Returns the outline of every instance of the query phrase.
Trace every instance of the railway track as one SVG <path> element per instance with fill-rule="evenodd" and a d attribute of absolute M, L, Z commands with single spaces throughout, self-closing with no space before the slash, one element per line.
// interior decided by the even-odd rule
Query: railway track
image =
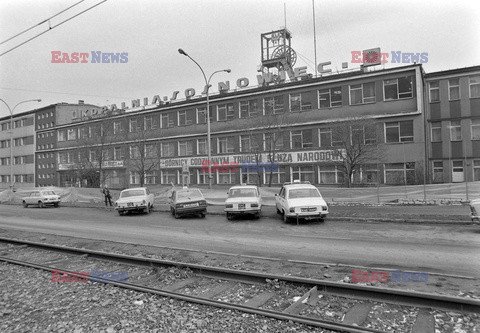
<path fill-rule="evenodd" d="M 57 271 L 57 276 L 68 279 L 77 278 L 112 284 L 119 287 L 200 304 L 265 316 L 282 320 L 287 320 L 339 332 L 377 332 L 390 331 L 380 322 L 383 318 L 374 318 L 371 313 L 383 312 L 403 316 L 404 326 L 401 332 L 435 332 L 435 316 L 455 312 L 460 318 L 463 314 L 480 313 L 480 300 L 406 291 L 286 276 L 272 275 L 258 272 L 244 271 L 118 254 L 106 253 L 94 250 L 82 249 L 0 237 L 0 260 L 8 263 L 30 267 L 47 271 Z M 124 281 L 114 278 L 115 274 L 101 277 L 92 274 L 79 276 L 78 272 L 94 272 L 99 271 L 110 272 L 127 272 L 128 280 Z M 332 308 L 331 304 L 343 304 Z"/>

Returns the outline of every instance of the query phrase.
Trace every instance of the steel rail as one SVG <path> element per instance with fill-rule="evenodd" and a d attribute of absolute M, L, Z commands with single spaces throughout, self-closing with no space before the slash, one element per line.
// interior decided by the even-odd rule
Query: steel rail
<path fill-rule="evenodd" d="M 259 315 L 285 321 L 291 321 L 315 327 L 319 327 L 340 332 L 359 333 L 371 332 L 378 333 L 383 333 L 384 331 L 332 322 L 318 319 L 299 316 L 275 311 L 256 308 L 198 297 L 194 296 L 181 294 L 169 291 L 145 286 L 141 286 L 130 283 L 113 281 L 103 278 L 100 282 L 95 278 L 95 282 L 99 282 L 112 285 L 122 288 L 140 292 L 154 294 L 160 296 L 172 298 L 193 303 L 225 309 L 232 310 Z M 0 256 L 0 260 L 8 263 L 48 271 L 56 270 L 54 271 L 65 272 L 70 274 L 79 273 L 68 270 L 63 270 L 56 267 L 52 267 L 4 257 Z M 81 276 L 86 279 L 90 280 L 95 277 L 88 276 Z"/>
<path fill-rule="evenodd" d="M 0 237 L 0 242 L 6 242 L 59 251 L 76 254 L 87 254 L 91 257 L 141 266 L 155 267 L 172 266 L 189 269 L 198 274 L 218 278 L 249 282 L 265 283 L 266 279 L 283 281 L 312 287 L 317 285 L 319 292 L 354 298 L 403 305 L 439 309 L 443 310 L 480 313 L 480 300 L 459 297 L 385 288 L 370 286 L 365 286 L 290 276 L 275 275 L 251 271 L 246 271 L 187 263 L 143 257 L 139 257 L 98 251 L 22 240 L 11 239 Z"/>

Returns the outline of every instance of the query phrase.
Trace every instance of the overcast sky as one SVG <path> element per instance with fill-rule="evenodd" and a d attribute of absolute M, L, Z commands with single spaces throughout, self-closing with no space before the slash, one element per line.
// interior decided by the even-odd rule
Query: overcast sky
<path fill-rule="evenodd" d="M 217 91 L 217 82 L 230 80 L 232 88 L 238 78 L 248 77 L 252 86 L 256 84 L 257 67 L 260 63 L 260 34 L 285 27 L 284 4 L 286 8 L 286 25 L 292 34 L 292 46 L 299 56 L 295 67 L 308 65 L 308 72 L 314 73 L 314 60 L 312 0 L 197 0 L 138 0 L 109 0 L 91 10 L 55 28 L 12 51 L 0 57 L 0 95 L 11 107 L 23 100 L 41 98 L 43 102 L 22 104 L 14 112 L 18 113 L 59 102 L 76 103 L 80 100 L 101 106 L 125 102 L 130 105 L 132 99 L 148 97 L 150 102 L 154 95 L 171 96 L 173 91 L 180 91 L 179 97 L 183 97 L 185 88 L 195 88 L 199 95 L 204 85 L 203 76 L 196 65 L 176 50 L 183 47 L 208 73 L 229 67 L 233 72 L 216 74 L 212 80 L 213 92 Z M 357 1 L 315 0 L 317 47 L 317 63 L 331 61 L 333 70 L 340 70 L 342 62 L 349 62 L 349 68 L 359 67 L 351 62 L 351 51 L 380 47 L 383 52 L 399 51 L 419 53 L 428 52 L 428 62 L 423 65 L 427 72 L 480 65 L 480 0 L 440 1 L 387 1 L 383 0 Z M 0 2 L 0 42 L 45 20 L 79 1 L 75 0 L 50 1 L 4 0 Z M 87 63 L 52 63 L 52 51 L 88 53 L 92 51 L 128 53 L 128 63 L 91 63 L 91 53 Z M 27 33 L 0 45 L 0 54 L 49 28 L 48 24 L 42 24 Z M 51 27 L 91 6 L 102 0 L 86 0 L 77 6 L 50 20 Z M 8 109 L 0 101 L 0 117 L 9 115 Z M 389 68 L 400 65 L 389 63 L 384 67 Z"/>

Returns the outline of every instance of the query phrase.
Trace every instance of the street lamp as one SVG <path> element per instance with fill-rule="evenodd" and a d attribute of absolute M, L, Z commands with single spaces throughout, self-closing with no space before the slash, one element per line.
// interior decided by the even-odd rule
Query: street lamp
<path fill-rule="evenodd" d="M 18 103 L 11 109 L 9 105 L 2 99 L 0 99 L 7 107 L 10 113 L 10 129 L 9 133 L 10 139 L 10 183 L 11 183 L 10 187 L 13 191 L 14 184 L 13 177 L 13 115 L 15 108 L 19 105 L 24 103 L 36 101 L 37 102 L 41 102 L 41 99 L 33 99 L 22 101 Z"/>
<path fill-rule="evenodd" d="M 205 81 L 206 105 L 206 115 L 205 115 L 207 123 L 207 139 L 208 161 L 208 169 L 209 189 L 213 188 L 212 187 L 212 182 L 211 165 L 210 167 L 211 159 L 211 131 L 210 127 L 209 96 L 210 81 L 213 75 L 220 72 L 225 72 L 229 73 L 232 71 L 229 69 L 218 70 L 214 72 L 209 76 L 208 80 L 202 67 L 191 57 L 182 49 L 178 49 L 178 52 L 182 55 L 186 56 L 192 60 L 200 69 L 203 75 Z"/>

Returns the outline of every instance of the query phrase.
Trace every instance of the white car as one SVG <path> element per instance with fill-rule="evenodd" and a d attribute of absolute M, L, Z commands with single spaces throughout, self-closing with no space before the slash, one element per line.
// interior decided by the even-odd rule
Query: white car
<path fill-rule="evenodd" d="M 153 207 L 154 201 L 154 195 L 147 188 L 143 187 L 137 188 L 132 188 L 121 191 L 119 199 L 115 203 L 115 208 L 118 212 L 120 216 L 127 212 L 132 211 L 142 211 L 148 214 Z"/>
<path fill-rule="evenodd" d="M 287 222 L 291 219 L 305 219 L 309 220 L 314 219 L 318 219 L 322 221 L 329 213 L 327 204 L 318 189 L 308 182 L 298 182 L 285 183 L 276 197 L 276 208 L 278 214 L 282 214 L 285 222 Z"/>
<path fill-rule="evenodd" d="M 55 192 L 51 190 L 44 189 L 42 190 L 36 190 L 31 192 L 30 196 L 22 198 L 23 207 L 27 208 L 30 205 L 37 205 L 42 208 L 48 205 L 51 205 L 58 208 L 60 202 L 60 198 Z"/>
<path fill-rule="evenodd" d="M 227 219 L 230 220 L 237 215 L 253 215 L 256 219 L 260 218 L 260 216 L 262 205 L 262 199 L 260 195 L 258 187 L 253 185 L 240 185 L 231 187 L 227 193 L 228 197 L 225 202 L 225 210 Z"/>

